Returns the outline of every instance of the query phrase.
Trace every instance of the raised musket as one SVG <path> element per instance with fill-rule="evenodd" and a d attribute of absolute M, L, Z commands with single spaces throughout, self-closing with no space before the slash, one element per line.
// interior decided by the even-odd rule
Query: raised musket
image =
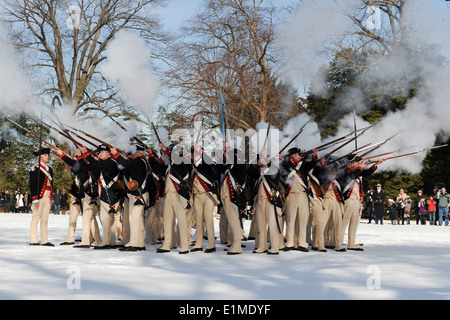
<path fill-rule="evenodd" d="M 38 139 L 42 142 L 46 144 L 52 148 L 53 148 L 53 151 L 59 148 L 57 148 L 57 147 L 43 139 L 42 137 L 34 133 L 28 129 L 22 126 L 8 117 L 5 116 L 5 119 L 11 122 L 20 128 Z"/>
<path fill-rule="evenodd" d="M 95 140 L 96 141 L 109 147 L 110 148 L 115 148 L 118 152 L 123 154 L 124 152 L 124 151 L 118 148 L 117 148 L 110 144 L 88 133 L 80 129 L 79 129 L 66 125 L 68 127 L 83 134 L 88 137 Z"/>
<path fill-rule="evenodd" d="M 289 145 L 293 143 L 296 139 L 302 132 L 308 123 L 312 121 L 313 119 L 314 118 L 310 118 L 301 128 L 297 134 L 277 153 L 280 155 L 287 149 Z"/>
<path fill-rule="evenodd" d="M 374 160 L 370 160 L 365 164 L 370 164 L 380 160 L 384 161 L 398 158 L 412 155 L 427 151 L 428 150 L 430 150 L 444 147 L 448 146 L 448 144 L 444 144 L 446 145 L 442 145 L 433 147 L 424 148 L 424 149 L 408 153 L 398 155 L 381 159 Z"/>
<path fill-rule="evenodd" d="M 151 122 L 152 127 L 155 134 L 159 143 L 161 143 L 161 140 L 159 136 L 155 126 L 153 122 Z"/>
<path fill-rule="evenodd" d="M 360 131 L 364 131 L 372 127 L 375 124 L 362 128 L 358 129 L 347 134 L 331 141 L 324 144 L 313 149 L 307 151 L 302 155 L 306 156 L 313 153 L 313 150 L 316 149 L 322 150 L 330 147 L 333 145 L 338 143 L 346 139 L 350 136 Z M 351 141 L 354 141 L 355 138 L 351 138 Z"/>
<path fill-rule="evenodd" d="M 368 151 L 365 153 L 360 156 L 363 157 L 369 154 L 379 148 L 386 143 L 402 133 L 408 129 L 404 129 L 399 132 L 386 139 L 375 144 L 367 148 Z"/>

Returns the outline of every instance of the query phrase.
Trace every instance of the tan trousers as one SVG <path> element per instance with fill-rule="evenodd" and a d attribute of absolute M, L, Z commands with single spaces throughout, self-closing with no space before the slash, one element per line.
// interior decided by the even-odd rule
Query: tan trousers
<path fill-rule="evenodd" d="M 205 222 L 208 242 L 206 248 L 206 249 L 210 249 L 215 248 L 215 236 L 213 215 L 214 207 L 214 202 L 210 195 L 206 192 L 200 192 L 194 194 L 193 199 L 193 204 L 196 222 L 196 242 L 194 248 L 203 248 L 203 235 L 204 233 L 203 222 Z"/>
<path fill-rule="evenodd" d="M 195 211 L 192 204 L 191 209 L 187 209 L 186 217 L 186 221 L 188 238 L 188 243 L 191 244 L 193 243 L 191 232 L 192 227 L 196 227 L 196 220 L 195 215 L 196 217 Z M 177 237 L 177 244 L 180 244 L 179 234 Z M 191 203 L 193 203 L 192 197 L 191 199 Z M 204 228 L 203 224 L 200 226 Z"/>
<path fill-rule="evenodd" d="M 48 220 L 52 203 L 49 196 L 45 196 L 39 200 L 39 204 L 37 210 L 35 204 L 33 204 L 32 209 L 32 217 L 30 229 L 30 243 L 38 243 L 37 236 L 37 227 L 40 222 L 41 243 L 43 244 L 48 243 Z"/>
<path fill-rule="evenodd" d="M 326 228 L 325 235 L 326 236 L 325 243 L 330 246 L 334 246 L 337 251 L 343 248 L 342 243 L 343 243 L 342 224 L 343 208 L 342 204 L 338 201 L 332 189 L 329 189 L 326 193 L 324 197 L 325 213 Z"/>
<path fill-rule="evenodd" d="M 280 220 L 278 216 L 275 216 L 275 210 L 273 205 L 269 202 L 267 198 L 262 196 L 258 196 L 257 201 L 255 205 L 255 210 L 257 217 L 257 228 L 258 248 L 254 251 L 257 253 L 262 253 L 267 250 L 267 243 L 268 239 L 267 229 L 269 232 L 270 244 L 270 248 L 269 252 L 274 253 L 279 252 L 279 245 L 280 233 L 277 226 L 277 222 L 276 218 Z"/>
<path fill-rule="evenodd" d="M 144 215 L 144 205 L 134 205 L 135 200 L 135 196 L 128 194 L 129 217 L 130 233 L 130 241 L 124 246 L 139 247 L 145 247 L 145 238 Z M 144 203 L 148 203 L 149 195 L 146 191 L 142 196 Z M 125 223 L 125 217 L 124 220 Z"/>
<path fill-rule="evenodd" d="M 82 218 L 82 240 L 80 245 L 90 245 L 93 237 L 95 241 L 94 245 L 98 245 L 101 241 L 101 237 L 100 235 L 98 223 L 96 217 L 98 213 L 98 207 L 92 204 L 88 204 L 91 202 L 91 198 L 87 195 L 82 198 L 83 215 Z"/>
<path fill-rule="evenodd" d="M 162 214 L 163 203 L 160 198 L 148 211 L 144 216 L 144 221 L 146 236 L 146 244 L 155 244 L 158 242 L 158 238 L 162 237 L 161 233 L 162 227 L 162 222 L 161 218 Z"/>
<path fill-rule="evenodd" d="M 130 241 L 130 210 L 129 199 L 128 197 L 124 197 L 123 205 L 122 218 L 122 235 L 121 239 L 123 239 L 118 243 L 121 245 L 125 245 L 129 243 Z"/>
<path fill-rule="evenodd" d="M 306 192 L 291 192 L 286 199 L 286 205 L 285 209 L 286 215 L 286 247 L 294 247 L 295 243 L 295 235 L 299 236 L 298 237 L 298 245 L 305 248 L 309 247 L 308 246 L 306 239 L 308 220 L 310 211 Z"/>
<path fill-rule="evenodd" d="M 115 234 L 116 230 L 115 221 L 117 213 L 109 213 L 110 205 L 105 202 L 100 201 L 100 220 L 102 225 L 103 231 L 103 235 L 101 243 L 97 246 L 101 247 L 107 245 L 116 245 L 116 240 L 115 242 L 116 236 Z M 119 201 L 114 206 L 115 210 L 119 210 Z"/>
<path fill-rule="evenodd" d="M 180 200 L 178 192 L 167 191 L 165 196 L 164 203 L 163 213 L 164 225 L 164 242 L 160 249 L 166 250 L 170 250 L 172 245 L 176 239 L 174 228 L 175 216 L 178 223 L 180 237 L 181 251 L 189 251 L 188 242 L 188 235 L 186 215 L 186 210 L 183 206 Z"/>
<path fill-rule="evenodd" d="M 314 204 L 311 210 L 311 215 L 312 219 L 311 224 L 312 246 L 321 250 L 325 250 L 324 241 L 324 237 L 327 214 L 325 212 L 326 210 L 323 199 L 315 196 L 314 200 Z"/>
<path fill-rule="evenodd" d="M 220 214 L 219 227 L 219 231 L 220 243 L 223 244 L 230 244 L 231 242 L 230 228 L 227 216 L 225 213 L 225 210 L 223 204 L 224 200 L 222 198 L 222 206 L 219 210 Z"/>
<path fill-rule="evenodd" d="M 222 198 L 222 201 L 224 210 L 223 212 L 228 222 L 229 227 L 231 232 L 227 238 L 231 245 L 227 252 L 236 253 L 242 253 L 241 243 L 242 235 L 242 228 L 241 226 L 238 207 L 233 203 L 231 202 L 229 198 Z"/>
<path fill-rule="evenodd" d="M 75 197 L 71 197 L 71 203 L 69 207 L 69 220 L 68 237 L 66 241 L 67 242 L 73 243 L 75 241 L 74 238 L 78 216 L 81 214 L 81 206 L 77 204 L 73 204 L 72 202 L 75 201 Z"/>
<path fill-rule="evenodd" d="M 348 198 L 350 199 L 345 200 L 343 221 L 342 222 L 342 235 L 344 235 L 348 226 L 348 241 L 347 248 L 357 248 L 356 238 L 357 232 L 359 226 L 360 220 L 360 207 L 361 203 L 360 200 L 352 197 Z"/>

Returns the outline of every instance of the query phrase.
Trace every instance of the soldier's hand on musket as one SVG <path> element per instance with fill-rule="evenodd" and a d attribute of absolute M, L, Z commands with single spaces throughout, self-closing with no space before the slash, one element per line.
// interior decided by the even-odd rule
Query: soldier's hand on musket
<path fill-rule="evenodd" d="M 60 156 L 63 154 L 62 150 L 61 150 L 57 148 L 56 147 L 55 151 L 59 157 Z"/>
<path fill-rule="evenodd" d="M 319 148 L 314 148 L 316 149 L 312 149 L 313 155 L 317 155 L 320 150 Z"/>
<path fill-rule="evenodd" d="M 85 146 L 84 145 L 80 145 L 79 147 L 82 152 L 83 153 L 87 152 L 87 150 Z"/>
<path fill-rule="evenodd" d="M 368 166 L 368 164 L 363 162 L 360 162 L 359 165 L 359 167 L 363 169 Z"/>
<path fill-rule="evenodd" d="M 81 150 L 77 147 L 75 150 L 75 152 L 77 156 L 81 156 L 82 154 Z"/>
<path fill-rule="evenodd" d="M 326 161 L 326 157 L 322 157 L 321 159 L 320 157 L 320 162 L 322 166 L 325 166 Z"/>
<path fill-rule="evenodd" d="M 113 156 L 117 153 L 117 149 L 116 148 L 112 146 L 110 149 L 110 151 Z"/>
<path fill-rule="evenodd" d="M 167 148 L 164 144 L 165 143 L 159 142 L 158 144 L 159 148 L 165 151 Z"/>

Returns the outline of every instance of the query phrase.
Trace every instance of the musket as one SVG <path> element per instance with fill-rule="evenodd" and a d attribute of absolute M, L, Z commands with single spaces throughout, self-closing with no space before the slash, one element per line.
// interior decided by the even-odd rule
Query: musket
<path fill-rule="evenodd" d="M 313 153 L 313 150 L 316 149 L 322 150 L 327 148 L 343 140 L 348 139 L 346 138 L 354 134 L 355 134 L 360 131 L 364 131 L 370 128 L 375 124 L 362 128 L 358 129 L 347 134 L 331 141 L 324 144 L 313 149 L 309 150 L 304 153 L 304 156 L 306 156 Z"/>
<path fill-rule="evenodd" d="M 366 127 L 362 129 L 356 130 L 357 131 L 361 131 L 361 132 L 351 139 L 347 141 L 347 142 L 330 152 L 325 156 L 326 159 L 339 150 L 351 142 L 355 140 L 363 134 L 368 130 L 376 124 L 372 124 L 372 125 Z M 326 164 L 330 164 L 335 162 L 347 156 L 348 156 L 348 154 L 338 159 L 336 159 Z M 351 134 L 353 134 L 352 132 Z"/>
<path fill-rule="evenodd" d="M 360 160 L 364 161 L 367 160 L 374 158 L 380 157 L 391 154 L 394 152 L 389 152 L 381 154 L 368 157 L 366 157 Z"/>
<path fill-rule="evenodd" d="M 380 154 L 367 157 L 366 157 L 360 160 L 362 160 L 363 161 L 375 158 L 380 157 L 398 152 L 404 149 L 408 149 L 412 147 L 408 147 L 406 148 L 400 148 L 393 151 L 388 152 Z"/>
<path fill-rule="evenodd" d="M 160 138 L 153 122 L 151 122 L 152 127 L 159 143 L 161 143 L 161 139 Z"/>
<path fill-rule="evenodd" d="M 96 146 L 98 145 L 89 140 L 84 137 L 83 137 L 79 135 L 75 132 L 72 130 L 66 129 L 66 131 L 70 131 L 73 134 L 78 138 L 86 142 L 92 146 L 94 147 L 98 147 Z"/>
<path fill-rule="evenodd" d="M 68 139 L 74 144 L 76 148 L 80 149 L 80 147 L 82 144 L 75 140 L 69 133 L 70 130 L 66 129 L 63 131 L 60 130 L 40 120 L 39 121 L 39 122 L 47 127 L 47 128 L 55 130 L 58 133 L 64 137 Z M 89 153 L 94 156 L 96 155 L 94 151 L 88 148 L 86 148 Z M 87 142 L 90 142 L 72 131 L 70 132 L 74 133 L 78 138 L 82 139 Z M 82 158 L 86 161 L 84 157 Z"/>
<path fill-rule="evenodd" d="M 308 123 L 312 121 L 313 119 L 314 118 L 310 118 L 301 128 L 297 134 L 277 153 L 280 155 L 286 150 L 288 146 L 296 140 L 296 139 L 302 132 Z"/>
<path fill-rule="evenodd" d="M 54 149 L 58 149 L 58 148 L 48 142 L 41 137 L 24 127 L 19 124 L 11 119 L 5 116 L 5 119 L 11 122 L 23 130 L 40 140 L 40 142 L 44 142 L 45 143 L 49 146 Z"/>
<path fill-rule="evenodd" d="M 66 126 L 83 134 L 90 138 L 95 140 L 96 141 L 109 147 L 110 148 L 114 148 L 120 153 L 124 153 L 124 151 L 115 147 L 112 145 L 84 131 L 80 129 L 79 129 L 66 125 Z"/>
<path fill-rule="evenodd" d="M 109 115 L 106 116 L 109 118 L 115 123 L 123 130 L 126 132 L 128 132 L 128 130 L 121 124 Z M 146 144 L 140 139 L 136 136 L 134 136 L 131 138 L 137 141 L 137 142 L 146 148 L 148 148 L 147 144 Z"/>
<path fill-rule="evenodd" d="M 203 126 L 204 119 L 202 116 L 201 125 L 199 129 L 199 132 L 197 136 L 197 139 L 194 141 L 197 143 L 201 140 L 199 139 L 203 137 L 203 135 L 201 133 Z"/>
<path fill-rule="evenodd" d="M 444 147 L 448 146 L 448 144 L 444 144 L 446 145 L 442 145 L 433 147 L 424 148 L 424 149 L 408 153 L 395 156 L 389 157 L 382 159 L 381 160 L 384 161 L 397 158 L 403 157 L 416 154 L 430 150 Z M 377 160 L 371 160 L 366 163 L 368 164 L 376 162 Z M 377 159 L 379 160 L 381 159 Z"/>
<path fill-rule="evenodd" d="M 369 151 L 361 155 L 363 157 L 367 155 L 375 150 L 379 148 L 384 144 L 388 142 L 390 140 L 399 135 L 407 129 L 404 129 L 399 132 L 388 138 L 375 144 L 368 148 Z"/>
<path fill-rule="evenodd" d="M 265 149 L 268 139 L 270 130 L 270 124 L 269 122 L 268 127 L 266 133 L 266 134 L 263 146 L 261 149 L 261 150 L 264 149 Z"/>
<path fill-rule="evenodd" d="M 354 122 L 354 126 L 355 136 L 356 138 L 356 133 L 357 129 L 355 128 L 357 128 L 356 121 L 356 111 L 354 110 L 353 114 Z M 358 147 L 357 139 L 355 139 L 355 150 L 359 148 Z"/>

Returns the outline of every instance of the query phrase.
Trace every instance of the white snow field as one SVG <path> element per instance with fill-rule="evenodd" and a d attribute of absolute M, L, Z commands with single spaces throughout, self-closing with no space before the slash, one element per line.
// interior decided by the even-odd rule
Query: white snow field
<path fill-rule="evenodd" d="M 314 251 L 306 252 L 294 251 L 282 252 L 277 256 L 262 254 L 253 254 L 254 241 L 242 242 L 246 245 L 242 255 L 226 255 L 225 246 L 217 241 L 217 253 L 192 252 L 186 255 L 179 255 L 177 249 L 167 253 L 155 253 L 157 245 L 146 245 L 146 251 L 123 252 L 116 249 L 106 250 L 83 249 L 58 245 L 67 238 L 69 215 L 49 216 L 49 237 L 56 247 L 28 246 L 31 214 L 0 213 L 0 300 L 79 300 L 83 299 L 106 300 L 317 300 L 371 300 L 375 299 L 392 300 L 450 300 L 450 227 L 422 225 L 392 225 L 387 220 L 382 226 L 361 221 L 357 241 L 363 244 L 364 251 L 336 252 L 332 250 L 323 253 Z M 81 216 L 77 223 L 76 239 L 81 237 Z M 248 220 L 245 225 L 247 231 L 249 227 Z"/>

